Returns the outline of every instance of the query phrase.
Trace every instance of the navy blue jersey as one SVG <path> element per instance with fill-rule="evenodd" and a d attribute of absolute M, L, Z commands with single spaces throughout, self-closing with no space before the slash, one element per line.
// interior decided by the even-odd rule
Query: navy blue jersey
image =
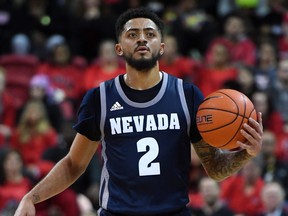
<path fill-rule="evenodd" d="M 163 72 L 163 79 L 159 90 L 152 100 L 144 102 L 136 102 L 127 97 L 121 85 L 119 76 L 112 80 L 102 83 L 99 89 L 90 90 L 84 98 L 80 108 L 78 123 L 74 127 L 77 131 L 92 140 L 97 140 L 101 139 L 103 163 L 100 191 L 100 208 L 126 215 L 148 215 L 163 214 L 176 211 L 185 207 L 188 202 L 188 190 L 191 142 L 195 142 L 201 139 L 195 124 L 195 117 L 197 108 L 203 99 L 202 93 L 191 83 L 185 89 L 181 80 Z M 100 89 L 100 104 L 95 101 Z"/>

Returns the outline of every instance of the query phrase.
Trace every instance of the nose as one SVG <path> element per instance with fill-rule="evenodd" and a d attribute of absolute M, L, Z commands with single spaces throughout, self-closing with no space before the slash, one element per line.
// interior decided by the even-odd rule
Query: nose
<path fill-rule="evenodd" d="M 146 42 L 147 40 L 145 36 L 144 32 L 140 32 L 142 33 L 139 33 L 138 42 Z"/>

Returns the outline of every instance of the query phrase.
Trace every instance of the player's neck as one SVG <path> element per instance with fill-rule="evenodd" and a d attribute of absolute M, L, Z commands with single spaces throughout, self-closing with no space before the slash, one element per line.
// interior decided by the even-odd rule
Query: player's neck
<path fill-rule="evenodd" d="M 128 86 L 133 89 L 139 90 L 143 90 L 151 88 L 156 85 L 160 82 L 162 78 L 162 74 L 159 70 L 159 67 L 155 67 L 148 71 L 139 71 L 133 68 L 127 68 L 127 71 L 125 75 L 124 76 L 124 80 L 127 86 Z"/>

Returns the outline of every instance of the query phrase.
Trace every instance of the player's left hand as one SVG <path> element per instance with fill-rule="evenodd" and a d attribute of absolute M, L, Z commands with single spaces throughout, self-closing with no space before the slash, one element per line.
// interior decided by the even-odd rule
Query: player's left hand
<path fill-rule="evenodd" d="M 238 141 L 239 146 L 243 149 L 246 149 L 247 153 L 252 156 L 255 156 L 261 151 L 262 147 L 263 126 L 262 121 L 262 115 L 259 111 L 257 114 L 257 117 L 258 121 L 254 120 L 253 118 L 249 118 L 249 124 L 244 124 L 242 129 L 241 130 L 241 134 L 246 138 L 246 142 L 245 143 Z"/>

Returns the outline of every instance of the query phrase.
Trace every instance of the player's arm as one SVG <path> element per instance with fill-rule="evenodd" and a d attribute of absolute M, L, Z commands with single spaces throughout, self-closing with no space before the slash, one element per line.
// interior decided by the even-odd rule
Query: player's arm
<path fill-rule="evenodd" d="M 221 150 L 211 146 L 203 140 L 193 144 L 194 148 L 204 167 L 208 175 L 212 178 L 218 181 L 222 180 L 227 177 L 240 170 L 246 162 L 257 155 L 261 151 L 262 143 L 263 126 L 262 125 L 262 118 L 260 113 L 258 113 L 258 122 L 251 118 L 249 120 L 249 124 L 245 124 L 241 132 L 243 136 L 248 140 L 244 143 L 237 141 L 242 150 L 235 152 L 229 152 Z"/>
<path fill-rule="evenodd" d="M 34 204 L 38 203 L 50 198 L 55 195 L 61 192 L 67 188 L 75 182 L 86 169 L 100 142 L 94 142 L 90 140 L 81 134 L 77 133 L 69 152 L 63 159 L 58 162 L 45 178 L 40 181 L 30 192 L 25 195 L 21 201 L 15 214 L 15 216 L 35 216 L 35 211 Z"/>

